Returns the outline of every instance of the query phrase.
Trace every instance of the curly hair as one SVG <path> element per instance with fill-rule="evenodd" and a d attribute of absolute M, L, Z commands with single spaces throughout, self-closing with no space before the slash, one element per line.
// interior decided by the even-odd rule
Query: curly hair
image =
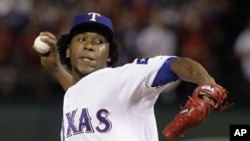
<path fill-rule="evenodd" d="M 70 62 L 70 59 L 66 57 L 66 51 L 69 46 L 70 43 L 73 36 L 70 34 L 64 34 L 60 36 L 57 43 L 57 48 L 59 52 L 59 55 L 61 63 L 66 66 L 67 69 L 71 70 L 72 68 L 72 66 Z M 111 57 L 111 61 L 107 63 L 107 66 L 110 67 L 114 67 L 118 60 L 119 54 L 118 46 L 117 46 L 116 42 L 112 40 L 113 41 L 109 41 L 110 45 L 109 54 L 110 59 Z"/>

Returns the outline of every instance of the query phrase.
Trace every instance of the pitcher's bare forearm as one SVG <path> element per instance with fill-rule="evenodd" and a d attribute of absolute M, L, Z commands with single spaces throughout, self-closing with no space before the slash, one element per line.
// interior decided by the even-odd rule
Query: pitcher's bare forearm
<path fill-rule="evenodd" d="M 51 49 L 50 50 L 47 54 L 39 54 L 41 59 L 41 63 L 44 68 L 48 71 L 53 74 L 60 84 L 65 91 L 71 86 L 72 86 L 73 82 L 72 76 L 60 62 L 59 55 L 59 53 L 57 49 L 57 40 L 56 36 L 52 33 L 46 31 L 42 32 L 38 35 L 43 36 L 47 38 L 43 38 L 42 41 L 49 45 Z"/>
<path fill-rule="evenodd" d="M 58 81 L 64 90 L 64 91 L 68 91 L 66 90 L 73 85 L 73 78 L 71 74 L 65 69 L 64 70 L 63 66 L 60 66 L 57 70 L 57 71 L 52 72 L 52 73 Z"/>
<path fill-rule="evenodd" d="M 203 66 L 197 62 L 193 60 L 188 58 L 183 58 L 179 57 L 175 59 L 171 65 L 171 67 L 172 71 L 178 75 L 178 77 L 185 81 L 190 82 L 192 82 L 198 84 L 198 85 L 210 83 L 208 84 L 215 84 L 215 82 L 214 78 L 210 76 Z"/>

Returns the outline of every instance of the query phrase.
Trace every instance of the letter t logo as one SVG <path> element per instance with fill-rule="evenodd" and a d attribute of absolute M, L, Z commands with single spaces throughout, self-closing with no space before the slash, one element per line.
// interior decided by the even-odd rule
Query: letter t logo
<path fill-rule="evenodd" d="M 99 18 L 101 15 L 97 13 L 91 12 L 87 14 L 92 16 L 93 17 L 89 20 L 92 21 L 96 21 L 96 17 L 98 16 Z"/>

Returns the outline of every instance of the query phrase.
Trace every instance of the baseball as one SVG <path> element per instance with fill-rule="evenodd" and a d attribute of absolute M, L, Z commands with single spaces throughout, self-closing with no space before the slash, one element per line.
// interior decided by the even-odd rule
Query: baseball
<path fill-rule="evenodd" d="M 50 50 L 50 46 L 46 43 L 42 41 L 41 42 L 41 37 L 43 38 L 47 38 L 47 36 L 38 36 L 39 37 L 35 37 L 37 38 L 35 39 L 33 47 L 37 52 L 41 54 L 45 54 L 49 52 Z"/>

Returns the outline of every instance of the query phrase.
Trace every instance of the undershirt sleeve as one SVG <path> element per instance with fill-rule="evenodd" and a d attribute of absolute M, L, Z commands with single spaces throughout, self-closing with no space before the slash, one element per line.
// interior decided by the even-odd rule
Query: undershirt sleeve
<path fill-rule="evenodd" d="M 180 78 L 171 70 L 171 66 L 170 68 L 172 61 L 177 57 L 173 57 L 168 59 L 163 63 L 163 64 L 159 71 L 158 72 L 152 84 L 152 87 L 156 87 L 161 86 L 174 81 L 178 80 Z"/>

